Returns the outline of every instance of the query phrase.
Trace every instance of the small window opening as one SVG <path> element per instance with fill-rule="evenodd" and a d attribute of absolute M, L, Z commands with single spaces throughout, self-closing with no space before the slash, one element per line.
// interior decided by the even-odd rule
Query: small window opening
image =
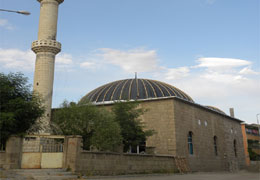
<path fill-rule="evenodd" d="M 217 138 L 218 137 L 214 136 L 214 151 L 216 156 L 218 156 L 217 142 Z"/>
<path fill-rule="evenodd" d="M 193 151 L 193 144 L 192 139 L 193 133 L 190 131 L 188 134 L 188 148 L 189 154 L 193 155 L 191 154 L 195 153 Z"/>
<path fill-rule="evenodd" d="M 147 142 L 143 141 L 138 145 L 131 146 L 131 144 L 126 152 L 129 153 L 141 154 L 145 154 L 146 152 L 146 143 Z"/>
<path fill-rule="evenodd" d="M 140 154 L 144 154 L 146 151 L 146 142 L 144 141 L 140 143 L 139 146 L 139 152 Z"/>
<path fill-rule="evenodd" d="M 36 85 L 38 86 L 39 84 L 37 81 Z"/>
<path fill-rule="evenodd" d="M 235 139 L 233 143 L 234 148 L 234 152 L 236 158 L 237 156 L 237 143 Z"/>

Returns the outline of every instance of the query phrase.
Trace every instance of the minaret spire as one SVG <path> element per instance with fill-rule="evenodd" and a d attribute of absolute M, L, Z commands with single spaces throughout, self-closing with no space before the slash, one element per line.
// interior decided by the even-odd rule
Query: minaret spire
<path fill-rule="evenodd" d="M 42 129 L 39 133 L 47 133 L 47 134 L 51 133 L 50 126 L 50 121 L 52 101 L 53 87 L 54 75 L 55 57 L 61 50 L 61 43 L 56 41 L 57 28 L 58 10 L 59 5 L 65 0 L 36 0 L 41 4 L 38 35 L 38 39 L 32 43 L 32 50 L 36 55 L 35 69 L 34 78 L 34 82 L 33 86 L 34 92 L 38 93 L 43 100 L 43 104 L 45 108 L 45 116 L 40 120 Z"/>

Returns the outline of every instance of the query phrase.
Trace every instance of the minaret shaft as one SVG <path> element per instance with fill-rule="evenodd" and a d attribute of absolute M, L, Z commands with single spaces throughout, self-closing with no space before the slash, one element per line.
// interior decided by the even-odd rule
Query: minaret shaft
<path fill-rule="evenodd" d="M 40 16 L 39 24 L 38 39 L 47 39 L 56 40 L 57 27 L 58 11 L 59 2 L 52 0 L 44 0 L 46 1 L 41 1 Z"/>
<path fill-rule="evenodd" d="M 32 49 L 36 54 L 36 58 L 34 78 L 34 82 L 33 87 L 35 92 L 39 94 L 43 101 L 43 105 L 45 108 L 45 113 L 44 117 L 40 119 L 42 129 L 40 133 L 50 133 L 50 125 L 49 127 L 51 113 L 52 99 L 53 87 L 54 75 L 55 59 L 55 55 L 60 52 L 61 48 L 61 44 L 56 41 L 57 26 L 58 12 L 58 8 L 59 4 L 63 2 L 63 0 L 37 0 L 41 3 L 40 14 L 39 27 L 38 36 L 38 40 L 32 43 Z"/>

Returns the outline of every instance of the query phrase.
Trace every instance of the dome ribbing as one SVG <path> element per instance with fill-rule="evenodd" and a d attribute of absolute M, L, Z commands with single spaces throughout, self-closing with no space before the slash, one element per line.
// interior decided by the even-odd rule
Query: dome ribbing
<path fill-rule="evenodd" d="M 192 98 L 179 89 L 171 85 L 158 81 L 146 79 L 123 79 L 125 80 L 120 80 L 109 83 L 99 87 L 95 89 L 89 93 L 80 100 L 82 102 L 88 102 L 86 101 L 95 102 L 115 101 L 118 100 L 140 100 L 153 98 L 170 97 L 177 97 L 191 102 L 195 102 L 191 99 Z"/>

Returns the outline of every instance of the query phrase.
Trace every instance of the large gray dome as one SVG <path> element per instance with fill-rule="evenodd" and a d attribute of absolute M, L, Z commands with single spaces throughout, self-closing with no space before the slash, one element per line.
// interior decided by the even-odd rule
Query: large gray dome
<path fill-rule="evenodd" d="M 168 97 L 177 97 L 186 100 L 190 102 L 194 102 L 191 97 L 179 89 L 171 85 L 158 81 L 146 79 L 123 79 L 125 80 L 120 80 L 109 83 L 99 87 L 95 89 L 89 93 L 80 100 L 82 102 L 90 101 L 91 102 L 103 102 L 107 101 L 126 100 L 135 100 L 155 98 Z"/>

